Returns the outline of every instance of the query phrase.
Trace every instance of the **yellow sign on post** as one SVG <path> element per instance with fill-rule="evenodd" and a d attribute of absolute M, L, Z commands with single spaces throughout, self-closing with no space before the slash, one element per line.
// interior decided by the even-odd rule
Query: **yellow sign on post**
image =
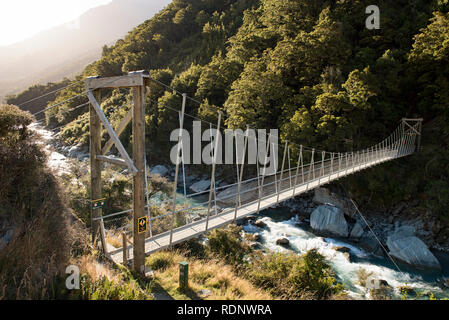
<path fill-rule="evenodd" d="M 105 200 L 106 200 L 104 197 L 103 199 L 93 200 L 92 201 L 92 209 L 99 209 L 103 208 L 105 204 Z"/>
<path fill-rule="evenodd" d="M 146 217 L 142 217 L 138 219 L 138 233 L 141 234 L 146 232 L 147 230 L 148 218 Z"/>

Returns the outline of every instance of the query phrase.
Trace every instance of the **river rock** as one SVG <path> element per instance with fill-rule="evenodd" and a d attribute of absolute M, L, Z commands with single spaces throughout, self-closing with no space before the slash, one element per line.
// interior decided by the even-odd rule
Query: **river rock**
<path fill-rule="evenodd" d="M 367 232 L 362 235 L 359 240 L 359 246 L 363 249 L 371 253 L 378 255 L 377 253 L 379 253 L 379 248 L 381 251 L 380 245 L 376 238 L 370 233 Z"/>
<path fill-rule="evenodd" d="M 333 248 L 335 251 L 343 253 L 350 253 L 350 249 L 346 247 L 342 246 L 337 246 Z"/>
<path fill-rule="evenodd" d="M 280 238 L 276 240 L 276 244 L 279 245 L 284 246 L 288 246 L 289 244 L 289 240 L 286 238 Z"/>
<path fill-rule="evenodd" d="M 425 243 L 414 235 L 414 227 L 399 227 L 387 238 L 387 245 L 392 256 L 403 262 L 420 269 L 424 269 L 441 270 L 441 266 L 439 262 L 429 249 Z"/>
<path fill-rule="evenodd" d="M 150 174 L 153 175 L 157 175 L 164 176 L 168 173 L 169 169 L 162 165 L 156 165 L 155 167 L 150 170 Z"/>
<path fill-rule="evenodd" d="M 254 225 L 258 227 L 259 228 L 266 228 L 267 226 L 267 225 L 262 219 L 258 219 L 258 220 L 254 222 Z"/>
<path fill-rule="evenodd" d="M 243 203 L 249 202 L 251 200 L 257 199 L 257 182 L 252 182 L 246 183 L 241 184 L 240 189 L 240 201 Z M 238 185 L 234 185 L 225 189 L 217 194 L 217 201 L 227 205 L 235 205 L 236 201 L 236 196 L 238 192 Z"/>
<path fill-rule="evenodd" d="M 328 189 L 323 187 L 314 189 L 313 202 L 319 204 L 331 204 L 335 206 L 344 212 L 344 214 L 348 216 L 353 218 L 356 212 L 354 207 L 352 203 L 347 199 L 332 192 Z"/>
<path fill-rule="evenodd" d="M 356 223 L 352 229 L 350 234 L 350 238 L 356 240 L 360 239 L 364 232 L 364 228 L 362 224 L 360 222 L 356 222 Z"/>
<path fill-rule="evenodd" d="M 209 189 L 210 187 L 210 180 L 201 180 L 197 182 L 190 186 L 190 190 L 191 190 L 196 193 L 203 192 Z"/>
<path fill-rule="evenodd" d="M 245 233 L 245 239 L 251 242 L 255 242 L 260 240 L 261 237 L 259 233 Z"/>
<path fill-rule="evenodd" d="M 314 210 L 311 215 L 310 221 L 310 225 L 313 230 L 324 233 L 340 237 L 348 237 L 348 226 L 343 213 L 340 209 L 334 206 L 328 205 L 321 205 Z"/>

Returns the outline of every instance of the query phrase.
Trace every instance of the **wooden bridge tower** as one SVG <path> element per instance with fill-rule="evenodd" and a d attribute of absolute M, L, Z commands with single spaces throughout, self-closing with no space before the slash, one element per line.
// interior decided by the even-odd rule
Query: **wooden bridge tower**
<path fill-rule="evenodd" d="M 127 167 L 133 175 L 133 268 L 135 272 L 145 273 L 145 232 L 139 232 L 139 223 L 147 225 L 148 223 L 145 210 L 145 108 L 146 86 L 148 86 L 149 76 L 145 71 L 136 71 L 123 76 L 105 78 L 91 77 L 86 79 L 86 89 L 90 104 L 90 157 L 91 179 L 91 199 L 93 204 L 91 209 L 92 229 L 92 240 L 95 247 L 97 240 L 97 235 L 99 234 L 104 252 L 107 252 L 107 245 L 103 220 L 99 219 L 102 215 L 101 205 L 94 206 L 102 196 L 101 163 L 106 162 Z M 113 129 L 101 108 L 101 89 L 130 88 L 133 94 L 133 104 L 132 108 L 121 122 L 116 130 Z M 132 119 L 133 151 L 133 158 L 130 157 L 118 138 Z M 101 148 L 102 124 L 108 132 L 110 140 Z M 121 156 L 120 160 L 106 155 L 114 144 Z"/>

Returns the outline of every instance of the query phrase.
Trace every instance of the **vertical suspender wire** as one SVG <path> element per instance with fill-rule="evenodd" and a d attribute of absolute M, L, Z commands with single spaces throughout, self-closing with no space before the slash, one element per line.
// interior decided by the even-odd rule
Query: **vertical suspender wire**
<path fill-rule="evenodd" d="M 315 166 L 314 161 L 311 162 L 312 168 L 312 175 L 314 181 L 315 179 Z M 313 149 L 312 152 L 313 156 L 315 152 L 315 149 Z"/>
<path fill-rule="evenodd" d="M 257 178 L 258 190 L 260 196 L 260 189 L 261 185 L 260 176 L 260 165 L 259 160 L 260 162 L 259 155 L 258 144 L 258 140 L 256 134 L 256 132 L 254 137 L 255 139 L 255 145 L 257 146 L 256 155 L 256 162 Z"/>
<path fill-rule="evenodd" d="M 405 125 L 404 126 L 404 152 L 403 156 L 406 156 L 407 154 L 408 143 L 409 139 L 409 134 L 408 136 L 407 131 Z"/>
<path fill-rule="evenodd" d="M 288 159 L 289 175 L 289 180 L 290 190 L 292 187 L 292 179 L 291 170 L 292 172 L 291 165 L 290 148 L 288 145 L 287 151 L 288 155 L 287 154 Z"/>
<path fill-rule="evenodd" d="M 343 157 L 341 153 L 338 153 L 338 168 L 337 179 L 340 178 L 340 174 L 341 168 L 342 157 Z"/>
<path fill-rule="evenodd" d="M 349 163 L 348 157 L 349 155 L 347 151 L 345 154 L 345 177 L 348 173 L 348 169 Z"/>
<path fill-rule="evenodd" d="M 266 167 L 268 160 L 268 153 L 270 148 L 271 140 L 271 134 L 269 134 L 268 137 L 267 146 L 266 150 L 264 166 L 263 173 L 262 177 L 261 184 L 259 187 L 259 197 L 258 201 L 257 214 L 259 214 L 260 210 L 261 199 L 263 194 L 264 179 L 266 174 Z M 277 171 L 276 168 L 275 171 Z"/>
<path fill-rule="evenodd" d="M 238 140 L 236 137 L 235 142 L 236 140 L 235 149 L 236 169 L 236 171 L 237 185 L 238 185 L 240 181 L 239 178 L 240 174 L 239 173 L 239 165 L 238 144 Z M 239 205 L 239 204 L 241 205 L 240 195 L 238 191 L 236 199 L 236 209 Z M 233 137 L 234 139 L 234 136 Z M 234 220 L 235 222 L 235 219 Z"/>
<path fill-rule="evenodd" d="M 239 183 L 239 176 L 240 176 L 239 172 L 239 168 L 238 153 L 237 138 L 236 140 L 235 150 L 236 172 L 236 180 L 237 186 Z M 240 198 L 240 194 L 237 194 L 238 198 L 237 198 L 238 200 L 236 205 L 237 207 L 240 202 L 241 204 Z"/>
<path fill-rule="evenodd" d="M 172 208 L 171 225 L 169 243 L 169 247 L 173 246 L 172 245 L 173 239 L 173 232 L 175 221 L 176 204 L 177 186 L 179 171 L 179 164 L 182 159 L 181 159 L 180 155 L 182 146 L 181 147 L 182 142 L 184 118 L 187 95 L 187 94 L 183 93 L 182 98 L 182 111 L 180 127 L 178 138 L 178 144 L 176 161 L 175 178 L 173 189 L 173 203 Z"/>
<path fill-rule="evenodd" d="M 218 146 L 220 134 L 220 129 L 221 123 L 222 113 L 223 112 L 219 111 L 217 129 L 216 133 L 217 132 L 214 143 L 215 141 L 214 155 L 212 165 L 212 173 L 210 187 L 208 206 L 205 231 L 207 231 L 209 226 L 209 221 L 211 205 L 212 197 L 214 191 L 215 179 L 215 171 L 217 159 L 218 150 Z"/>
<path fill-rule="evenodd" d="M 392 156 L 394 156 L 395 158 L 396 152 L 396 148 L 397 136 L 396 132 L 397 134 L 397 128 L 393 133 L 392 151 Z"/>
<path fill-rule="evenodd" d="M 321 156 L 321 165 L 319 177 L 318 185 L 319 187 L 321 183 L 321 179 L 324 175 L 324 169 L 325 153 L 326 155 L 325 151 L 322 151 Z"/>
<path fill-rule="evenodd" d="M 405 130 L 404 135 L 404 139 L 403 152 L 403 156 L 406 156 L 407 155 L 408 141 L 408 135 Z"/>
<path fill-rule="evenodd" d="M 406 134 L 407 138 L 406 143 L 406 155 L 409 155 L 410 153 L 411 137 L 411 133 L 408 132 L 410 132 L 409 130 Z"/>
<path fill-rule="evenodd" d="M 213 181 L 214 185 L 213 184 L 214 196 L 214 210 L 216 216 L 218 213 L 216 197 L 216 185 L 215 176 Z M 210 140 L 211 142 L 212 154 L 215 156 L 214 142 L 211 134 Z M 212 125 L 210 122 L 210 131 L 212 134 Z M 217 151 L 218 153 L 218 150 Z"/>
<path fill-rule="evenodd" d="M 410 143 L 409 154 L 412 154 L 413 152 L 413 146 L 415 142 L 415 138 L 416 136 L 414 131 L 412 130 L 410 130 Z M 416 125 L 415 125 L 413 127 L 416 131 Z"/>
<path fill-rule="evenodd" d="M 286 157 L 287 155 L 288 141 L 286 140 L 284 147 L 283 162 L 282 160 L 281 172 L 280 176 L 279 187 L 277 191 L 277 198 L 276 202 L 278 205 L 279 201 L 279 198 L 282 186 L 283 173 L 285 164 Z"/>
<path fill-rule="evenodd" d="M 402 131 L 401 136 L 402 134 L 401 144 L 402 142 L 401 149 L 401 157 L 403 157 L 405 153 L 404 150 L 405 152 L 405 137 L 406 139 L 405 132 L 405 122 L 406 121 L 402 120 Z"/>
<path fill-rule="evenodd" d="M 333 167 L 334 161 L 334 154 L 333 152 L 329 155 L 331 155 L 331 167 L 330 171 L 329 178 L 328 182 L 330 182 L 334 171 L 334 165 Z"/>
<path fill-rule="evenodd" d="M 355 165 L 354 162 L 354 153 L 352 150 L 351 155 L 351 160 L 352 172 L 354 172 Z"/>
<path fill-rule="evenodd" d="M 417 137 L 419 140 L 419 136 L 418 134 L 414 132 L 414 136 L 412 148 L 412 152 L 415 152 L 417 148 Z M 415 129 L 419 132 L 419 128 L 420 122 L 415 125 Z"/>
<path fill-rule="evenodd" d="M 300 145 L 300 149 L 299 151 L 297 167 L 296 172 L 295 180 L 294 184 L 293 195 L 295 195 L 295 193 L 297 185 L 297 179 L 298 177 L 300 164 L 304 163 L 303 162 L 303 158 L 302 151 L 303 147 L 304 146 Z M 304 183 L 304 175 L 302 175 L 302 183 Z M 303 170 L 303 165 L 302 168 Z"/>
<path fill-rule="evenodd" d="M 150 237 L 153 237 L 152 231 L 151 220 L 151 216 L 150 201 L 149 196 L 148 179 L 149 173 L 146 155 L 145 153 L 145 185 L 146 189 L 145 196 L 146 194 L 147 212 L 147 216 L 150 234 Z"/>
<path fill-rule="evenodd" d="M 247 126 L 247 129 L 245 135 L 245 139 L 243 153 L 242 157 L 241 168 L 239 173 L 237 191 L 236 204 L 234 218 L 234 222 L 236 221 L 237 217 L 237 215 L 238 207 L 241 206 L 241 194 L 240 196 L 241 188 L 241 182 L 243 178 L 243 174 L 244 166 L 246 159 L 246 150 L 248 145 L 249 131 L 249 126 Z M 237 158 L 238 160 L 238 153 L 236 158 L 237 166 L 237 170 L 238 168 L 238 163 Z M 236 148 L 237 150 L 237 146 L 236 144 Z"/>
<path fill-rule="evenodd" d="M 182 163 L 183 181 L 184 202 L 184 206 L 185 206 L 187 201 L 187 197 L 186 178 L 185 163 L 184 148 L 184 144 L 182 140 L 181 144 L 181 148 L 182 160 L 181 158 Z M 179 116 L 180 125 L 181 127 L 182 116 L 180 111 Z"/>
<path fill-rule="evenodd" d="M 315 149 L 312 149 L 311 156 L 311 161 L 309 167 L 308 179 L 306 188 L 306 192 L 309 188 L 309 184 L 311 180 L 311 170 L 313 170 L 314 157 Z M 313 178 L 314 180 L 314 177 Z"/>
<path fill-rule="evenodd" d="M 277 195 L 278 191 L 277 176 L 278 171 L 277 173 L 278 166 L 277 159 L 276 155 L 274 155 L 274 165 L 275 169 L 274 178 L 275 192 Z M 271 146 L 273 146 L 273 151 L 275 146 L 274 143 L 271 143 Z"/>

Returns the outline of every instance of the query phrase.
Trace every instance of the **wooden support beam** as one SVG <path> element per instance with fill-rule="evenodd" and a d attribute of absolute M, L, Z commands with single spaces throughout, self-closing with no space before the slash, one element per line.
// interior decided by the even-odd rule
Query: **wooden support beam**
<path fill-rule="evenodd" d="M 114 158 L 102 155 L 98 155 L 97 154 L 96 159 L 100 161 L 109 163 L 121 166 L 128 167 L 128 165 L 126 161 L 122 159 Z"/>
<path fill-rule="evenodd" d="M 101 123 L 97 113 L 92 103 L 90 106 L 90 156 L 91 178 L 91 188 L 90 193 L 91 201 L 102 198 L 101 175 L 101 162 L 96 157 L 101 151 Z M 91 202 L 91 233 L 93 246 L 95 247 L 97 242 L 97 236 L 100 230 L 100 222 L 94 219 L 102 216 L 102 209 L 93 209 L 93 206 Z M 100 100 L 101 96 L 99 90 L 94 92 L 96 100 Z"/>
<path fill-rule="evenodd" d="M 132 119 L 133 115 L 133 113 L 132 109 L 130 110 L 129 110 L 125 117 L 121 122 L 115 131 L 116 131 L 117 136 L 119 137 L 121 134 L 126 128 Z M 108 142 L 105 145 L 102 150 L 102 154 L 105 155 L 108 153 L 114 144 L 114 141 L 111 137 Z"/>
<path fill-rule="evenodd" d="M 146 217 L 145 208 L 145 122 L 144 99 L 146 90 L 145 86 L 133 87 L 133 97 L 134 101 L 133 110 L 133 157 L 135 166 L 137 171 L 133 178 L 133 220 L 134 224 L 133 233 L 133 238 L 134 242 L 133 249 L 134 259 L 133 268 L 135 272 L 141 273 L 145 273 L 145 233 L 139 233 L 139 219 Z"/>
<path fill-rule="evenodd" d="M 110 136 L 113 140 L 115 145 L 119 151 L 122 157 L 127 163 L 130 170 L 135 174 L 136 174 L 138 170 L 131 159 L 123 146 L 120 141 L 116 133 L 113 129 L 106 117 L 99 104 L 90 90 L 89 92 L 88 90 L 87 95 L 93 107 L 97 114 L 99 119 L 103 124 L 107 130 Z"/>
<path fill-rule="evenodd" d="M 139 72 L 134 72 L 127 75 L 112 77 L 101 78 L 97 77 L 91 77 L 86 79 L 86 84 L 87 90 L 94 90 L 104 88 L 126 88 L 138 86 L 143 86 L 145 82 L 144 79 L 149 77 L 149 75 L 142 71 L 137 71 Z"/>

